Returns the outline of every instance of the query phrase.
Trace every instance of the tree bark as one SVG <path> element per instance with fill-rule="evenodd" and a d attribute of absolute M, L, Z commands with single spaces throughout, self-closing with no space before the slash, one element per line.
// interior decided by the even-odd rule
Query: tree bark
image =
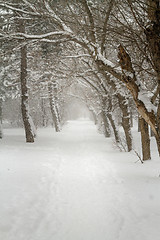
<path fill-rule="evenodd" d="M 53 81 L 53 94 L 54 92 L 53 97 L 54 103 L 56 110 L 58 120 L 59 124 L 59 130 L 60 128 L 61 119 L 59 105 L 58 95 L 58 91 L 57 82 L 55 81 Z"/>
<path fill-rule="evenodd" d="M 119 134 L 114 121 L 112 117 L 112 113 L 111 115 L 112 109 L 112 102 L 110 98 L 102 97 L 102 110 L 105 111 L 106 116 L 110 122 L 111 126 L 113 130 L 114 136 L 117 143 L 121 142 L 120 141 L 120 139 Z"/>
<path fill-rule="evenodd" d="M 150 146 L 150 138 L 149 134 L 148 125 L 142 117 L 140 119 L 141 138 L 142 148 L 143 160 L 149 160 L 151 159 Z"/>
<path fill-rule="evenodd" d="M 140 126 L 140 117 L 138 113 L 138 132 L 140 132 L 141 131 Z"/>
<path fill-rule="evenodd" d="M 159 37 L 160 29 L 160 4 L 159 0 L 148 0 L 147 3 L 147 9 L 148 17 L 149 21 L 146 28 L 145 29 L 144 34 L 145 32 L 147 42 L 148 44 L 148 48 L 152 57 L 153 67 L 157 75 L 157 96 L 159 97 L 159 101 L 158 106 L 157 113 L 155 121 L 156 121 L 155 125 L 156 127 L 156 131 L 153 130 L 155 129 L 152 129 L 154 133 L 156 140 L 159 153 L 160 156 L 160 35 Z M 154 101 L 156 99 L 155 97 Z"/>
<path fill-rule="evenodd" d="M 3 137 L 2 123 L 2 99 L 0 99 L 0 139 L 4 138 Z"/>
<path fill-rule="evenodd" d="M 101 99 L 102 103 L 102 117 L 105 129 L 106 138 L 107 137 L 111 136 L 110 135 L 110 131 L 108 130 L 110 130 L 108 122 L 109 119 L 112 128 L 113 130 L 114 136 L 117 143 L 120 142 L 119 134 L 114 121 L 112 117 L 112 113 L 111 115 L 112 109 L 112 102 L 110 98 L 106 97 L 102 97 Z"/>
<path fill-rule="evenodd" d="M 157 130 L 159 137 L 160 135 L 160 92 L 159 95 L 158 103 L 157 114 L 156 119 L 157 125 Z"/>
<path fill-rule="evenodd" d="M 122 112 L 122 126 L 124 130 L 127 146 L 127 148 L 128 152 L 132 150 L 132 139 L 131 130 L 130 115 L 128 110 L 128 106 L 126 102 L 126 98 L 122 96 L 119 93 L 118 98 L 119 102 L 119 106 Z"/>
<path fill-rule="evenodd" d="M 26 138 L 26 142 L 34 143 L 34 134 L 33 130 L 32 121 L 29 111 L 29 100 L 27 82 L 27 49 L 26 45 L 23 45 L 21 48 L 21 71 L 20 75 L 21 85 L 21 107 L 22 115 L 25 131 Z M 19 21 L 19 31 L 23 33 L 25 33 L 25 29 L 24 22 L 21 18 Z"/>
<path fill-rule="evenodd" d="M 47 122 L 46 113 L 46 109 L 45 111 L 46 108 L 45 103 L 45 99 L 43 98 L 42 97 L 41 102 L 42 116 L 42 126 L 45 127 L 47 126 Z"/>
<path fill-rule="evenodd" d="M 153 137 L 154 137 L 154 133 L 150 127 L 150 136 Z"/>
<path fill-rule="evenodd" d="M 120 141 L 120 140 L 119 136 L 118 131 L 115 124 L 111 114 L 109 113 L 107 113 L 107 117 L 109 120 L 111 124 L 114 134 L 116 142 L 119 143 Z"/>
<path fill-rule="evenodd" d="M 130 119 L 128 115 L 126 115 L 126 118 L 123 114 L 122 121 L 122 126 L 124 130 L 126 141 L 127 145 L 127 149 L 129 153 L 132 149 L 132 141 L 131 130 L 130 123 Z"/>
<path fill-rule="evenodd" d="M 129 114 L 130 116 L 130 124 L 132 128 L 133 126 L 133 115 L 131 109 Z"/>
<path fill-rule="evenodd" d="M 138 111 L 141 116 L 148 124 L 151 128 L 154 133 L 156 139 L 158 151 L 160 156 L 160 128 L 159 130 L 160 125 L 158 122 L 159 119 L 160 105 L 156 115 L 154 112 L 155 111 L 148 111 L 144 103 L 144 102 L 139 99 L 139 95 L 140 89 L 138 84 L 137 83 L 137 79 L 134 71 L 132 67 L 132 63 L 130 57 L 126 52 L 124 48 L 120 45 L 119 47 L 119 51 L 118 56 L 120 60 L 120 64 L 122 69 L 123 74 L 122 76 L 122 80 L 126 85 L 126 86 L 132 95 Z M 126 72 L 123 71 L 125 70 Z"/>
<path fill-rule="evenodd" d="M 103 122 L 104 132 L 105 137 L 108 138 L 110 137 L 110 132 L 109 125 L 106 112 L 103 110 L 102 110 L 101 114 Z"/>
<path fill-rule="evenodd" d="M 57 132 L 60 132 L 60 126 L 59 115 L 57 111 L 58 111 L 58 108 L 56 107 L 56 103 L 55 101 L 53 92 L 54 90 L 52 83 L 50 82 L 48 85 L 49 99 L 51 111 L 52 116 L 55 128 L 56 133 Z"/>

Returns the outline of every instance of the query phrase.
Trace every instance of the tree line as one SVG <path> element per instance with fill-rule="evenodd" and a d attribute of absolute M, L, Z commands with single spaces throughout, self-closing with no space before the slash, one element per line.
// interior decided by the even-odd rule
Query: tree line
<path fill-rule="evenodd" d="M 160 4 L 159 0 L 65 0 L 39 0 L 35 1 L 27 0 L 2 0 L 0 4 L 0 10 L 1 14 L 0 21 L 1 66 L 0 73 L 1 82 L 0 97 L 0 117 L 2 123 L 2 103 L 5 108 L 5 99 L 12 95 L 18 95 L 21 100 L 21 109 L 27 142 L 33 142 L 36 135 L 34 124 L 31 116 L 30 109 L 32 98 L 36 97 L 41 104 L 41 111 L 45 121 L 47 105 L 50 107 L 50 111 L 56 131 L 60 131 L 62 124 L 65 120 L 65 109 L 74 93 L 79 100 L 84 102 L 94 118 L 96 124 L 103 126 L 103 132 L 107 138 L 113 132 L 117 144 L 121 144 L 121 138 L 118 129 L 119 124 L 123 127 L 127 152 L 133 149 L 131 130 L 133 117 L 138 114 L 142 146 L 143 160 L 151 159 L 149 127 L 157 143 L 157 149 L 160 155 Z M 0 134 L 2 138 L 2 125 Z"/>

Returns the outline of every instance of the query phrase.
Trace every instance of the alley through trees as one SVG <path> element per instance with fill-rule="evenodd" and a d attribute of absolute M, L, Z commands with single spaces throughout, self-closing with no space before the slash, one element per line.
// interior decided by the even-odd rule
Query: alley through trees
<path fill-rule="evenodd" d="M 128 153 L 121 153 L 117 150 L 113 149 L 113 143 L 111 139 L 106 139 L 96 131 L 96 127 L 90 120 L 83 120 L 79 121 L 69 121 L 61 133 L 54 133 L 51 128 L 39 130 L 37 139 L 34 144 L 26 144 L 23 140 L 23 135 L 20 129 L 9 129 L 5 131 L 6 138 L 1 143 L 0 157 L 1 161 L 0 172 L 0 235 L 2 240 L 52 240 L 120 240 L 124 239 L 139 240 L 141 239 L 150 240 L 152 236 L 154 240 L 158 240 L 159 235 L 158 230 L 158 225 L 160 218 L 160 212 L 157 206 L 160 201 L 160 195 L 156 195 L 157 179 L 152 186 L 153 180 L 148 177 L 150 165 L 145 165 L 143 168 L 138 165 L 133 164 L 135 157 Z M 123 177 L 123 169 L 120 164 L 124 166 L 125 172 Z M 133 157 L 133 162 L 128 159 Z"/>

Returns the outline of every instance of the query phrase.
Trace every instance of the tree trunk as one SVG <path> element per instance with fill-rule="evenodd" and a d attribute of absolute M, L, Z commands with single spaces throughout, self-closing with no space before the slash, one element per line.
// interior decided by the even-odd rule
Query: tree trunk
<path fill-rule="evenodd" d="M 133 126 L 133 114 L 131 110 L 129 116 L 130 114 L 130 124 L 132 128 Z"/>
<path fill-rule="evenodd" d="M 45 127 L 47 126 L 47 122 L 46 113 L 46 109 L 45 111 L 46 108 L 45 103 L 45 99 L 43 98 L 42 97 L 41 102 L 42 116 L 42 126 Z"/>
<path fill-rule="evenodd" d="M 53 81 L 53 92 L 51 93 L 54 93 L 53 96 L 54 103 L 56 111 L 59 124 L 59 130 L 60 128 L 61 119 L 59 106 L 58 102 L 59 104 L 58 98 L 58 94 L 57 81 Z"/>
<path fill-rule="evenodd" d="M 126 85 L 132 95 L 138 111 L 139 113 L 142 117 L 148 124 L 151 128 L 154 133 L 156 140 L 159 154 L 160 156 L 160 120 L 159 116 L 160 114 L 160 104 L 158 107 L 157 115 L 153 112 L 155 111 L 148 111 L 143 101 L 139 99 L 139 93 L 140 89 L 138 84 L 137 83 L 137 79 L 134 71 L 132 67 L 132 63 L 130 57 L 126 52 L 124 48 L 120 45 L 119 47 L 119 51 L 118 56 L 119 57 L 122 70 L 123 71 L 122 80 Z M 130 75 L 132 72 L 132 78 Z M 127 70 L 125 73 L 124 70 Z M 158 115 L 158 119 L 157 117 Z M 159 120 L 159 124 L 158 122 Z"/>
<path fill-rule="evenodd" d="M 93 117 L 93 118 L 95 125 L 97 125 L 97 121 L 98 122 L 96 114 L 94 113 L 95 112 L 90 110 Z"/>
<path fill-rule="evenodd" d="M 0 139 L 4 138 L 3 137 L 2 124 L 0 122 Z"/>
<path fill-rule="evenodd" d="M 146 39 L 148 44 L 148 48 L 152 57 L 153 67 L 157 75 L 157 94 L 153 101 L 155 101 L 157 96 L 159 97 L 159 101 L 156 118 L 156 131 L 153 131 L 156 139 L 158 151 L 160 156 L 160 35 L 159 37 L 160 29 L 160 4 L 159 0 L 148 0 L 147 3 L 148 18 L 149 20 L 144 32 L 146 36 Z"/>
<path fill-rule="evenodd" d="M 156 136 L 155 136 L 158 150 L 160 156 L 160 138 Z"/>
<path fill-rule="evenodd" d="M 21 105 L 22 115 L 25 131 L 26 138 L 26 142 L 34 143 L 34 134 L 33 130 L 32 121 L 29 111 L 29 99 L 28 95 L 27 78 L 27 49 L 26 45 L 25 45 L 21 47 L 21 72 L 20 76 L 21 82 Z M 20 32 L 25 33 L 25 29 L 23 20 L 19 20 L 19 30 Z"/>
<path fill-rule="evenodd" d="M 106 113 L 103 109 L 101 115 L 102 117 L 104 129 L 104 134 L 106 138 L 110 137 L 110 132 L 109 125 Z"/>
<path fill-rule="evenodd" d="M 4 138 L 3 137 L 2 124 L 2 99 L 0 99 L 0 139 Z"/>
<path fill-rule="evenodd" d="M 56 133 L 57 132 L 60 132 L 60 126 L 59 115 L 57 111 L 58 109 L 56 107 L 56 103 L 54 98 L 53 91 L 54 91 L 52 83 L 49 83 L 48 86 L 49 95 L 49 99 L 51 111 L 52 116 L 55 128 Z"/>
<path fill-rule="evenodd" d="M 160 92 L 159 94 L 159 100 L 158 98 L 159 103 L 158 101 L 157 115 L 156 119 L 157 123 L 157 130 L 159 137 L 160 135 Z M 160 83 L 159 84 L 159 89 L 160 87 Z M 160 81 L 160 79 L 158 80 Z"/>
<path fill-rule="evenodd" d="M 110 129 L 108 121 L 109 120 L 113 129 L 114 134 L 116 142 L 119 142 L 119 137 L 118 132 L 114 123 L 113 118 L 112 120 L 112 115 L 110 113 L 112 110 L 112 104 L 111 99 L 106 98 L 108 97 L 103 97 L 101 98 L 102 104 L 102 109 L 101 114 L 103 122 L 104 130 L 105 137 L 110 137 Z"/>
<path fill-rule="evenodd" d="M 153 137 L 154 137 L 154 133 L 150 127 L 150 136 Z"/>
<path fill-rule="evenodd" d="M 123 115 L 122 120 L 122 126 L 124 130 L 126 141 L 127 145 L 127 149 L 129 153 L 132 149 L 132 138 L 131 133 L 130 120 L 129 116 L 127 117 L 128 116 L 124 117 Z"/>
<path fill-rule="evenodd" d="M 126 98 L 120 95 L 118 95 L 119 105 L 123 115 L 122 118 L 122 126 L 124 130 L 127 146 L 127 148 L 128 152 L 132 150 L 132 138 L 131 131 L 130 116 L 128 109 L 128 106 L 126 102 Z"/>
<path fill-rule="evenodd" d="M 98 122 L 96 113 L 95 112 L 93 109 L 89 108 L 89 106 L 87 106 L 89 111 L 90 111 L 91 114 L 93 118 L 95 126 L 96 125 L 97 125 Z"/>
<path fill-rule="evenodd" d="M 107 117 L 109 120 L 113 129 L 114 134 L 116 142 L 119 143 L 120 141 L 119 135 L 115 124 L 111 114 L 109 113 L 107 113 Z"/>
<path fill-rule="evenodd" d="M 112 102 L 110 98 L 103 97 L 102 100 L 102 112 L 103 110 L 105 114 L 108 119 L 109 119 L 111 126 L 112 127 L 116 142 L 119 143 L 120 141 L 119 134 L 114 121 L 112 117 L 112 113 L 111 115 L 112 109 Z"/>
<path fill-rule="evenodd" d="M 141 131 L 140 126 L 140 117 L 138 113 L 138 132 L 140 132 Z"/>
<path fill-rule="evenodd" d="M 155 136 L 158 150 L 160 156 L 160 92 L 159 94 L 159 101 L 157 111 L 156 124 L 157 122 L 157 135 Z M 160 79 L 159 80 L 160 82 Z M 159 85 L 160 87 L 160 84 Z"/>
<path fill-rule="evenodd" d="M 142 148 L 143 160 L 147 160 L 151 159 L 150 146 L 150 138 L 149 134 L 148 125 L 142 117 L 140 119 L 141 138 Z"/>

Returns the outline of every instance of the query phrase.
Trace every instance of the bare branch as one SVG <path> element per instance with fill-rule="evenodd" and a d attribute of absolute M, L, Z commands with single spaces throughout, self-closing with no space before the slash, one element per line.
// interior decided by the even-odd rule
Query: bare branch
<path fill-rule="evenodd" d="M 0 7 L 3 7 L 10 10 L 25 14 L 35 16 L 40 16 L 41 14 L 37 12 L 29 12 L 19 8 L 14 7 L 9 4 L 8 4 L 1 2 L 0 3 Z"/>
<path fill-rule="evenodd" d="M 107 26 L 108 22 L 112 9 L 115 2 L 115 0 L 111 0 L 109 6 L 108 11 L 106 13 L 105 19 L 102 32 L 101 48 L 101 50 L 102 55 L 105 49 L 105 45 L 104 47 L 105 43 L 106 36 L 107 30 Z"/>
<path fill-rule="evenodd" d="M 88 5 L 87 0 L 82 0 L 82 2 L 84 6 L 89 19 L 90 26 L 91 30 L 90 28 L 91 39 L 94 44 L 96 42 L 95 33 L 95 27 L 94 20 L 90 7 Z"/>

